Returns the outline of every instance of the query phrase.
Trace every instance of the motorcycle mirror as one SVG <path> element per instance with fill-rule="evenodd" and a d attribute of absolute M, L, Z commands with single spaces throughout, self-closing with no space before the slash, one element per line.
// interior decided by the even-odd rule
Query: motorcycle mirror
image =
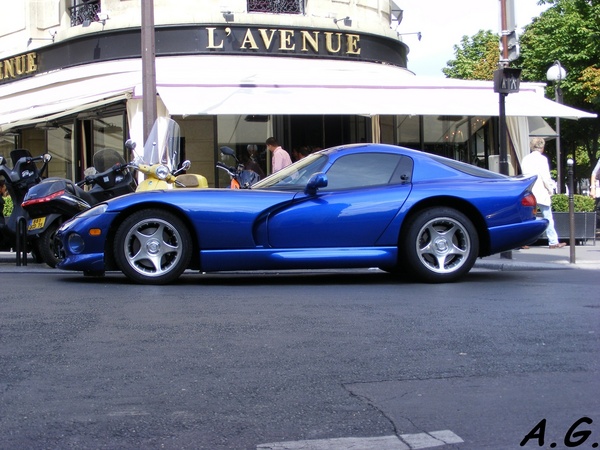
<path fill-rule="evenodd" d="M 221 146 L 223 147 L 220 147 L 220 151 L 225 155 L 231 156 L 235 157 L 235 151 L 229 147 L 225 146 Z"/>
<path fill-rule="evenodd" d="M 125 147 L 131 151 L 133 151 L 136 147 L 136 143 L 131 139 L 127 139 L 125 143 Z"/>
<path fill-rule="evenodd" d="M 5 160 L 4 157 L 0 156 L 0 165 L 4 165 L 5 164 Z"/>
<path fill-rule="evenodd" d="M 185 160 L 181 165 L 181 170 L 183 171 L 187 171 L 191 166 L 191 161 L 189 160 Z"/>
<path fill-rule="evenodd" d="M 52 156 L 49 154 L 44 154 L 43 157 L 43 161 L 46 163 L 48 163 L 50 160 L 51 162 Z"/>

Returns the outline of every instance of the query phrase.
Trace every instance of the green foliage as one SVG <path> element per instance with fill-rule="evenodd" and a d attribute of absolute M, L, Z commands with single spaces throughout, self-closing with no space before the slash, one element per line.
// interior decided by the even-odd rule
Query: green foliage
<path fill-rule="evenodd" d="M 595 200 L 590 197 L 576 194 L 573 196 L 574 210 L 576 212 L 593 212 L 595 209 Z M 569 202 L 568 195 L 564 194 L 556 194 L 551 197 L 551 207 L 552 211 L 557 212 L 569 212 Z"/>
<path fill-rule="evenodd" d="M 560 84 L 564 104 L 600 115 L 600 0 L 539 0 L 539 4 L 546 4 L 550 7 L 525 27 L 519 38 L 521 57 L 510 66 L 522 68 L 522 81 L 548 83 L 546 97 L 555 99 L 555 84 L 546 80 L 546 72 L 558 59 L 567 71 L 567 76 Z M 491 80 L 500 60 L 499 36 L 490 31 L 481 30 L 472 37 L 463 36 L 460 45 L 454 45 L 455 59 L 447 62 L 447 67 L 441 70 L 448 78 Z M 547 148 L 547 154 L 555 168 L 558 163 L 564 165 L 568 155 L 575 155 L 576 168 L 575 172 L 578 179 L 589 178 L 593 166 L 600 155 L 600 119 L 582 119 L 577 121 L 561 120 L 562 161 L 557 162 L 553 140 Z M 551 125 L 555 126 L 554 118 L 548 118 Z"/>
<path fill-rule="evenodd" d="M 4 201 L 3 211 L 3 215 L 4 217 L 8 217 L 12 214 L 13 208 L 13 202 L 11 197 L 9 196 L 5 196 L 7 197 L 3 197 Z"/>
<path fill-rule="evenodd" d="M 526 26 L 520 40 L 521 56 L 515 65 L 522 68 L 522 77 L 524 81 L 546 82 L 546 71 L 557 59 L 567 71 L 567 77 L 559 84 L 563 94 L 563 103 L 573 107 L 600 114 L 600 3 L 596 0 L 541 0 L 541 3 L 552 5 L 530 24 Z M 578 121 L 565 120 L 561 122 L 561 140 L 570 153 L 574 153 L 576 148 L 583 148 L 587 154 L 587 160 L 593 162 L 597 159 L 600 134 L 600 120 L 583 119 Z M 548 82 L 547 97 L 554 98 L 554 84 Z M 588 175 L 579 171 L 579 175 Z"/>
<path fill-rule="evenodd" d="M 454 45 L 455 59 L 447 62 L 447 67 L 442 69 L 442 72 L 449 78 L 479 80 L 493 80 L 493 72 L 497 69 L 499 60 L 499 37 L 491 31 L 480 30 L 478 33 L 471 37 L 463 36 L 460 46 Z"/>

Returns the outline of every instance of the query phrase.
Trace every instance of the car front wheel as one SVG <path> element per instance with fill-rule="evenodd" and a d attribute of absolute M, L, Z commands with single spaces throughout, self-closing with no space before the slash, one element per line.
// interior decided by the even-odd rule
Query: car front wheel
<path fill-rule="evenodd" d="M 405 236 L 401 241 L 400 256 L 400 265 L 408 272 L 422 281 L 431 282 L 449 282 L 454 281 L 468 272 L 474 264 L 479 250 L 479 241 L 477 232 L 472 222 L 462 213 L 452 208 L 442 207 L 434 207 L 422 211 L 410 219 L 407 225 Z"/>
<path fill-rule="evenodd" d="M 126 218 L 117 230 L 114 242 L 114 254 L 117 265 L 126 276 L 136 282 L 144 284 L 164 284 L 172 282 L 178 278 L 188 266 L 192 254 L 190 233 L 184 223 L 176 216 L 169 212 L 153 209 L 139 211 Z"/>

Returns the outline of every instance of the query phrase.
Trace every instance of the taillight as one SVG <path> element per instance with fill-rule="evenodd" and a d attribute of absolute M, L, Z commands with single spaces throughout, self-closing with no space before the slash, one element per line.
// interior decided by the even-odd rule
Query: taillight
<path fill-rule="evenodd" d="M 33 199 L 28 200 L 23 202 L 22 205 L 25 208 L 32 205 L 37 204 L 48 202 L 59 196 L 63 195 L 66 191 L 65 190 L 61 190 L 44 197 Z"/>
<path fill-rule="evenodd" d="M 534 195 L 530 193 L 522 198 L 521 203 L 523 206 L 536 208 L 535 207 L 537 206 L 537 202 L 535 197 Z"/>

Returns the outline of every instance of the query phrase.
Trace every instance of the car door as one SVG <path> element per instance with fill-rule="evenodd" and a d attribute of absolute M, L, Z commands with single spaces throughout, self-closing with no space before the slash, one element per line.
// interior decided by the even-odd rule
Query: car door
<path fill-rule="evenodd" d="M 411 190 L 412 160 L 400 154 L 399 153 L 357 153 L 338 157 L 327 171 L 328 186 L 319 190 L 316 195 L 299 194 L 294 202 L 285 208 L 273 213 L 268 220 L 269 245 L 274 248 L 312 248 L 373 246 L 403 204 Z"/>

